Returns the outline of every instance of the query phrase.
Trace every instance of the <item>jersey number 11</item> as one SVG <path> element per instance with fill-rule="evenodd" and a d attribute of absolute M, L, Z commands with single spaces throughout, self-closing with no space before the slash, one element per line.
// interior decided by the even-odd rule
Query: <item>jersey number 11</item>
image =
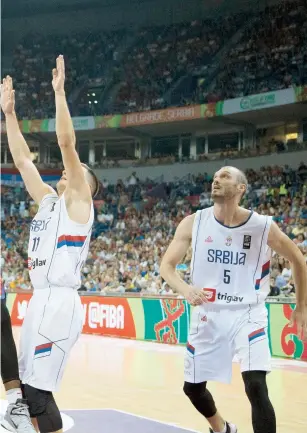
<path fill-rule="evenodd" d="M 37 251 L 40 241 L 40 237 L 36 237 L 34 238 L 33 239 L 33 243 L 32 252 Z"/>

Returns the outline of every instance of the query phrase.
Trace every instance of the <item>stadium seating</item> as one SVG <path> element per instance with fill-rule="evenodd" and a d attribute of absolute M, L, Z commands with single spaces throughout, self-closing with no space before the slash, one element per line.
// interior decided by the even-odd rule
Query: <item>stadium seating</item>
<path fill-rule="evenodd" d="M 96 115 L 147 110 L 175 105 L 209 102 L 298 85 L 307 84 L 307 9 L 305 0 L 284 2 L 249 15 L 241 13 L 199 21 L 189 22 L 163 27 L 151 27 L 133 32 L 121 31 L 93 33 L 88 31 L 64 38 L 59 36 L 54 37 L 30 34 L 16 47 L 12 74 L 15 80 L 18 115 L 22 118 L 41 118 L 54 116 L 54 107 L 50 76 L 56 56 L 61 53 L 65 56 L 67 64 L 67 92 L 73 115 Z M 233 35 L 240 36 L 232 42 Z"/>
<path fill-rule="evenodd" d="M 159 263 L 172 237 L 179 222 L 186 216 L 197 210 L 211 205 L 210 192 L 210 176 L 204 177 L 202 174 L 167 185 L 158 185 L 153 182 L 141 183 L 136 177 L 134 182 L 125 182 L 119 181 L 117 185 L 110 185 L 105 181 L 100 204 L 96 207 L 95 222 L 89 256 L 83 271 L 82 290 L 102 292 L 101 294 L 134 292 L 139 293 L 170 295 L 172 291 L 162 281 L 159 275 Z M 302 165 L 302 170 L 294 171 L 287 167 L 275 167 L 263 167 L 259 172 L 247 169 L 246 173 L 250 186 L 243 202 L 244 206 L 265 215 L 271 215 L 280 227 L 299 247 L 307 258 L 307 186 Z M 31 289 L 27 269 L 27 243 L 30 219 L 35 215 L 35 206 L 22 188 L 1 187 L 2 204 L 1 263 L 2 277 L 8 290 L 21 289 Z M 271 295 L 277 295 L 281 293 L 291 296 L 295 290 L 288 264 L 283 258 L 276 255 L 272 258 L 271 271 Z M 192 252 L 189 252 L 183 263 L 178 268 L 184 279 L 189 280 L 189 265 Z M 147 195 L 154 188 L 157 194 Z"/>

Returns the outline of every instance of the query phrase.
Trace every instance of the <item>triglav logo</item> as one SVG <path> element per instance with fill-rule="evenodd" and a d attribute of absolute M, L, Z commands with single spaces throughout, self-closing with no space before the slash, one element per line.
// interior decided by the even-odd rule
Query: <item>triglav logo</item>
<path fill-rule="evenodd" d="M 31 259 L 29 256 L 28 261 L 28 268 L 30 271 L 35 269 L 37 267 L 41 267 L 45 265 L 46 263 L 46 259 L 44 260 L 39 260 L 38 258 L 34 259 Z"/>
<path fill-rule="evenodd" d="M 204 291 L 208 302 L 214 302 L 216 298 L 216 291 L 215 289 L 207 288 L 203 288 L 203 292 Z"/>
<path fill-rule="evenodd" d="M 213 238 L 212 240 L 211 236 L 210 236 L 205 239 L 205 243 L 212 243 L 213 242 Z"/>

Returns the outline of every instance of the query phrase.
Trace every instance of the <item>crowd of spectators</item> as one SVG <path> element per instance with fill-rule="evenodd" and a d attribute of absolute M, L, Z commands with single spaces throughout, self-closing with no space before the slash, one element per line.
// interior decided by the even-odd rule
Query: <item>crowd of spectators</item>
<path fill-rule="evenodd" d="M 66 90 L 72 101 L 73 115 L 110 114 L 147 110 L 176 105 L 209 102 L 286 88 L 307 83 L 307 8 L 305 0 L 281 2 L 256 13 L 226 15 L 163 27 L 152 27 L 131 32 L 127 30 L 108 32 L 87 32 L 72 34 L 68 37 L 31 34 L 19 43 L 14 54 L 12 74 L 15 80 L 18 115 L 22 118 L 44 118 L 54 116 L 53 94 L 50 79 L 56 56 L 61 52 L 66 58 L 67 79 Z M 218 60 L 214 57 L 240 28 L 242 35 Z M 91 82 L 93 88 L 100 88 L 98 100 L 88 101 L 87 89 L 91 89 Z M 109 84 L 113 90 L 105 101 L 103 91 Z M 134 43 L 125 45 L 128 33 Z M 108 68 L 110 74 L 106 82 L 105 72 Z M 181 83 L 171 91 L 171 87 L 177 82 Z M 212 75 L 213 67 L 218 67 Z"/>
<path fill-rule="evenodd" d="M 166 91 L 181 77 L 192 72 L 197 68 L 205 67 L 224 44 L 243 22 L 244 16 L 240 13 L 232 16 L 219 17 L 202 21 L 195 21 L 173 25 L 167 28 L 150 29 L 142 32 L 142 37 L 138 39 L 138 44 L 127 55 L 123 61 L 123 80 L 120 86 L 115 102 L 111 107 L 111 112 L 125 112 L 142 111 L 165 107 L 168 103 L 162 98 Z"/>
<path fill-rule="evenodd" d="M 51 82 L 51 72 L 55 65 L 55 60 L 59 54 L 63 54 L 65 58 L 65 64 L 67 72 L 65 88 L 68 96 L 71 96 L 74 90 L 90 80 L 98 79 L 101 85 L 104 69 L 107 63 L 116 58 L 117 48 L 127 34 L 126 30 L 110 32 L 89 32 L 71 33 L 67 36 L 57 35 L 48 36 L 34 33 L 28 34 L 18 45 L 15 51 L 12 65 L 13 69 L 12 75 L 16 92 L 16 107 L 20 118 L 29 119 L 52 118 L 54 114 L 54 97 Z"/>
<path fill-rule="evenodd" d="M 299 86 L 307 83 L 307 5 L 305 0 L 296 0 L 291 2 L 284 1 L 272 6 L 268 7 L 253 19 L 252 25 L 246 27 L 240 40 L 227 54 L 220 63 L 219 71 L 214 88 L 208 91 L 205 80 L 199 85 L 195 96 L 205 101 L 222 100 L 270 91 L 283 89 L 293 86 Z"/>
<path fill-rule="evenodd" d="M 125 181 L 120 181 L 115 185 L 110 185 L 106 180 L 102 180 L 103 190 L 95 209 L 95 221 L 88 259 L 83 269 L 82 284 L 80 290 L 109 294 L 138 293 L 144 295 L 169 295 L 174 293 L 162 280 L 159 274 L 159 265 L 161 258 L 172 238 L 178 223 L 185 217 L 198 209 L 212 205 L 210 191 L 212 177 L 205 173 L 175 181 L 170 184 L 157 184 L 152 181 L 140 182 L 135 173 Z M 271 215 L 279 226 L 299 247 L 307 260 L 307 167 L 302 163 L 300 168 L 294 171 L 286 165 L 282 167 L 264 167 L 259 171 L 247 170 L 246 175 L 249 182 L 249 187 L 241 205 L 265 215 Z M 23 188 L 1 187 L 2 204 L 1 219 L 2 225 L 1 254 L 1 265 L 2 277 L 8 290 L 13 290 L 17 288 L 31 289 L 27 268 L 27 242 L 30 218 L 35 215 L 36 207 L 27 195 Z M 291 296 L 295 291 L 289 263 L 275 253 L 271 262 L 271 295 L 280 295 Z M 188 282 L 191 256 L 190 250 L 178 269 L 184 279 Z"/>

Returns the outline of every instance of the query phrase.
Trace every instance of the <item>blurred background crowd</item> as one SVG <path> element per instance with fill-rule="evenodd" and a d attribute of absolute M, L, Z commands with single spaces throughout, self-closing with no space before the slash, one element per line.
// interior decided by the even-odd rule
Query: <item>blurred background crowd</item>
<path fill-rule="evenodd" d="M 159 274 L 159 266 L 161 258 L 172 238 L 178 224 L 183 218 L 199 209 L 212 205 L 210 194 L 212 177 L 205 173 L 177 180 L 172 183 L 156 183 L 149 180 L 142 182 L 133 173 L 126 181 L 119 180 L 115 186 L 104 181 L 101 195 L 95 209 L 95 222 L 89 256 L 83 269 L 82 284 L 79 290 L 104 294 L 140 293 L 144 295 L 172 295 L 172 291 L 162 280 Z M 284 232 L 298 245 L 307 260 L 307 167 L 303 162 L 298 170 L 293 170 L 287 166 L 263 167 L 260 171 L 246 170 L 249 183 L 248 191 L 243 200 L 242 205 L 263 215 L 270 215 Z M 1 243 L 2 254 L 1 259 L 2 276 L 7 290 L 20 289 L 31 290 L 27 269 L 27 241 L 30 222 L 36 211 L 36 207 L 22 187 L 1 187 L 2 204 L 1 215 L 2 224 Z M 289 262 L 275 254 L 271 262 L 271 296 L 293 296 L 295 291 Z M 189 282 L 191 250 L 178 267 L 178 272 Z"/>
<path fill-rule="evenodd" d="M 162 26 L 152 26 L 135 29 L 127 27 L 115 31 L 87 30 L 70 32 L 66 35 L 50 35 L 34 32 L 28 34 L 19 41 L 10 64 L 4 68 L 14 77 L 19 118 L 37 119 L 53 117 L 53 95 L 50 83 L 51 72 L 56 57 L 60 52 L 65 56 L 67 72 L 67 91 L 73 116 L 112 114 L 142 111 L 180 105 L 212 102 L 301 85 L 307 82 L 307 6 L 305 0 L 282 1 L 257 11 L 225 14 L 205 20 L 197 20 Z"/>
<path fill-rule="evenodd" d="M 307 0 L 291 0 L 248 2 L 234 1 L 178 2 L 175 8 L 166 1 L 156 0 L 156 10 L 142 22 L 141 8 L 146 13 L 146 2 L 140 2 L 127 18 L 121 8 L 128 13 L 123 1 L 117 9 L 118 19 L 114 26 L 107 22 L 104 8 L 91 10 L 91 5 L 67 3 L 62 18 L 52 4 L 42 4 L 36 24 L 29 33 L 31 19 L 36 20 L 38 4 L 35 0 L 27 2 L 16 0 L 20 6 L 5 5 L 3 25 L 7 34 L 2 57 L 2 75 L 9 73 L 14 79 L 17 115 L 21 119 L 50 119 L 54 117 L 54 98 L 51 83 L 51 73 L 56 56 L 64 54 L 66 67 L 66 90 L 72 117 L 125 113 L 212 102 L 291 87 L 307 85 Z M 205 117 L 195 125 L 184 131 L 179 116 L 172 130 L 168 129 L 171 121 L 160 122 L 157 135 L 155 123 L 148 122 L 149 133 L 143 124 L 138 131 L 132 125 L 127 134 L 118 126 L 76 131 L 80 158 L 96 169 L 102 167 L 114 172 L 118 167 L 151 166 L 155 168 L 168 164 L 206 161 L 211 164 L 217 160 L 240 158 L 284 153 L 283 166 L 267 166 L 257 171 L 247 170 L 249 189 L 241 205 L 265 215 L 271 215 L 284 232 L 296 243 L 307 259 L 307 168 L 304 162 L 295 170 L 287 165 L 287 153 L 307 149 L 307 132 L 303 103 L 307 95 L 303 93 L 290 107 L 298 107 L 293 116 L 285 107 L 272 120 L 272 127 L 280 128 L 278 133 L 269 132 L 271 118 L 259 123 L 257 118 L 240 117 L 237 122 L 228 116 L 221 116 L 223 124 Z M 210 196 L 211 176 L 206 173 L 190 174 L 167 183 L 157 179 L 139 180 L 134 171 L 129 177 L 114 184 L 101 177 L 102 190 L 95 205 L 95 222 L 89 256 L 84 268 L 80 290 L 104 294 L 140 293 L 144 295 L 170 295 L 173 291 L 160 279 L 159 268 L 161 258 L 173 236 L 179 221 L 196 210 L 213 205 Z M 1 270 L 6 289 L 31 289 L 27 269 L 27 244 L 29 225 L 37 209 L 22 186 L 1 185 Z M 33 159 L 39 168 L 60 168 L 62 164 L 54 133 L 35 130 L 35 122 L 23 122 L 23 127 L 32 146 Z M 271 260 L 271 295 L 293 296 L 295 291 L 289 263 L 276 255 Z M 178 270 L 188 282 L 191 256 L 190 250 Z M 7 147 L 1 153 L 1 161 L 8 165 L 12 162 Z M 221 129 L 220 137 L 214 136 L 213 125 Z M 94 158 L 89 158 L 89 145 L 94 147 Z M 17 39 L 16 22 L 22 31 Z M 274 95 L 274 110 L 280 109 Z M 209 7 L 212 2 L 214 13 L 209 14 Z"/>

